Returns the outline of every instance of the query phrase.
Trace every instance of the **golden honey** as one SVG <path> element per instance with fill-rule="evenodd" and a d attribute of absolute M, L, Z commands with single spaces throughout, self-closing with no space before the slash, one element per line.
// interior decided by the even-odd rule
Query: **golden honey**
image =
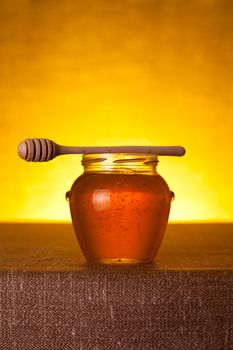
<path fill-rule="evenodd" d="M 145 263 L 153 261 L 162 241 L 168 219 L 172 194 L 166 182 L 156 171 L 157 157 L 153 155 L 131 154 L 96 154 L 83 156 L 84 173 L 75 181 L 68 195 L 72 220 L 76 235 L 83 253 L 88 261 L 104 263 Z"/>

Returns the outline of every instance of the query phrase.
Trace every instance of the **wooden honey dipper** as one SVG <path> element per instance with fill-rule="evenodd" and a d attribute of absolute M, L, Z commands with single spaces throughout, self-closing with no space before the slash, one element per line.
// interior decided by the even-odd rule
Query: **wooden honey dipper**
<path fill-rule="evenodd" d="M 24 161 L 43 162 L 48 161 L 60 155 L 69 154 L 88 154 L 111 153 L 136 153 L 151 154 L 169 156 L 183 156 L 185 153 L 185 149 L 181 146 L 119 146 L 83 147 L 64 146 L 57 144 L 53 141 L 45 138 L 29 138 L 21 142 L 18 147 L 18 154 Z"/>

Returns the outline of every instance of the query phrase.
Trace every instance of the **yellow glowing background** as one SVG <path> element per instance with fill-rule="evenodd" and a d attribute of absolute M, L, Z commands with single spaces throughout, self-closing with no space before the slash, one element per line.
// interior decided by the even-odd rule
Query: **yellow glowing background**
<path fill-rule="evenodd" d="M 233 221 L 233 165 L 232 161 L 233 101 L 233 1 L 195 0 L 184 1 L 172 0 L 55 0 L 1 0 L 0 11 L 0 92 L 1 164 L 0 178 L 1 184 L 1 221 L 50 220 L 70 220 L 69 208 L 64 196 L 77 176 L 81 173 L 80 156 L 64 156 L 47 163 L 26 163 L 19 159 L 16 152 L 18 142 L 28 137 L 47 137 L 61 144 L 74 145 L 124 145 L 128 144 L 151 145 L 181 144 L 187 148 L 187 155 L 182 158 L 161 157 L 158 169 L 176 195 L 171 212 L 170 221 Z"/>

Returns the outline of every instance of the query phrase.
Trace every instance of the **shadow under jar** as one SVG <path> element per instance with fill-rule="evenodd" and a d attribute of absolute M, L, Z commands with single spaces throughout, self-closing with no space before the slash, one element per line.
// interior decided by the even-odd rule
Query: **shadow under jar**
<path fill-rule="evenodd" d="M 168 220 L 171 202 L 173 195 L 164 179 L 157 173 L 156 168 L 158 161 L 156 155 L 140 154 L 91 154 L 83 155 L 82 163 L 84 167 L 84 173 L 76 179 L 70 190 L 66 195 L 69 202 L 72 220 L 76 235 L 85 258 L 89 261 L 101 263 L 149 263 L 153 261 L 161 244 Z"/>

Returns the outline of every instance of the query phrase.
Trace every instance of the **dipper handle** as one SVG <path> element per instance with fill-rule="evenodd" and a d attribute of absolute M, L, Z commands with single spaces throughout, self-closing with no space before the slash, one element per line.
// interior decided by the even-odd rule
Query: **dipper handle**
<path fill-rule="evenodd" d="M 60 155 L 69 154 L 87 154 L 110 153 L 136 153 L 151 154 L 173 156 L 183 156 L 185 153 L 185 149 L 181 146 L 114 146 L 92 147 L 80 147 L 64 146 L 56 144 L 55 142 L 46 138 L 30 138 L 21 142 L 18 147 L 18 154 L 24 161 L 43 162 L 48 161 Z"/>

